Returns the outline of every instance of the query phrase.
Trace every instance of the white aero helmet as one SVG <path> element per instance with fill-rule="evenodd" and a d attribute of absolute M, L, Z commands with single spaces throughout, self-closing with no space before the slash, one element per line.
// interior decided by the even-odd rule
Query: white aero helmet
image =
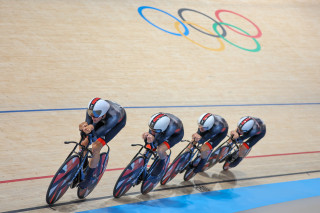
<path fill-rule="evenodd" d="M 244 116 L 246 117 L 243 117 L 239 120 L 238 125 L 238 129 L 244 132 L 244 133 L 249 131 L 253 128 L 254 122 L 253 118 L 249 116 Z"/>
<path fill-rule="evenodd" d="M 205 129 L 206 130 L 208 130 L 212 128 L 214 124 L 215 120 L 213 114 L 209 113 L 205 113 L 201 115 L 198 119 L 198 125 L 199 125 Z"/>
<path fill-rule="evenodd" d="M 163 113 L 156 113 L 158 114 L 154 114 L 151 118 L 148 125 L 149 125 L 149 128 L 157 133 L 164 132 L 167 128 L 170 122 L 170 118 L 166 115 Z"/>
<path fill-rule="evenodd" d="M 88 109 L 88 115 L 93 117 L 97 118 L 101 117 L 106 114 L 106 113 L 109 109 L 110 108 L 110 104 L 106 101 L 99 98 L 94 98 L 89 102 Z"/>

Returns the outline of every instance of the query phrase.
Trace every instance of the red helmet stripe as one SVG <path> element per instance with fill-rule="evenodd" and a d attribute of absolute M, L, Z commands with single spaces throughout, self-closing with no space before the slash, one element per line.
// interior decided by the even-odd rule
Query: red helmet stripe
<path fill-rule="evenodd" d="M 99 99 L 100 101 L 100 98 L 96 98 L 92 100 L 91 104 L 94 105 Z"/>
<path fill-rule="evenodd" d="M 246 119 L 242 121 L 240 125 L 242 126 L 247 122 L 252 119 L 249 117 L 247 118 Z"/>
<path fill-rule="evenodd" d="M 152 122 L 154 123 L 159 119 L 164 116 L 164 114 L 160 114 L 154 118 Z"/>
<path fill-rule="evenodd" d="M 212 114 L 208 113 L 203 117 L 202 121 L 203 119 L 204 121 Z"/>

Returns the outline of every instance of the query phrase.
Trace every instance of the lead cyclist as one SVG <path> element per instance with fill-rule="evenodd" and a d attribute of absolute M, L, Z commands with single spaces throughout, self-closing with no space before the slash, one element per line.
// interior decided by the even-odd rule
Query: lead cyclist
<path fill-rule="evenodd" d="M 92 148 L 92 152 L 93 156 L 89 161 L 89 165 L 86 172 L 85 178 L 81 183 L 80 181 L 79 187 L 83 189 L 86 188 L 91 180 L 98 177 L 93 177 L 94 170 L 98 165 L 100 158 L 100 152 L 104 145 L 111 141 L 121 130 L 126 124 L 126 113 L 124 108 L 118 104 L 113 102 L 109 100 L 103 100 L 100 98 L 94 98 L 89 102 L 88 107 L 86 113 L 86 117 L 85 121 L 79 124 L 79 130 L 85 133 L 86 135 L 91 133 L 93 138 Z M 88 135 L 81 143 L 82 145 L 87 146 L 89 142 Z"/>

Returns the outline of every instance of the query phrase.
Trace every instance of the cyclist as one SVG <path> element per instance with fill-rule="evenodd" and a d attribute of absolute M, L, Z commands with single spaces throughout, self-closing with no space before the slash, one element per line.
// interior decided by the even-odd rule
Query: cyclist
<path fill-rule="evenodd" d="M 86 117 L 85 121 L 79 124 L 79 130 L 87 135 L 90 134 L 91 133 L 93 137 L 92 150 L 93 157 L 89 161 L 89 165 L 87 168 L 85 179 L 79 184 L 79 188 L 86 188 L 90 181 L 98 177 L 93 177 L 94 170 L 98 165 L 100 158 L 100 152 L 103 146 L 105 145 L 115 137 L 126 124 L 126 113 L 124 108 L 118 104 L 108 100 L 103 100 L 99 98 L 93 98 L 89 103 L 88 108 L 86 112 Z M 89 143 L 88 136 L 86 136 L 81 144 L 86 146 Z"/>
<path fill-rule="evenodd" d="M 230 132 L 231 137 L 241 144 L 239 147 L 239 152 L 235 152 L 230 155 L 226 160 L 225 165 L 224 163 L 223 169 L 226 170 L 230 168 L 236 167 L 248 153 L 255 144 L 265 136 L 266 132 L 266 126 L 262 120 L 261 119 L 249 116 L 245 116 L 240 119 L 238 123 L 237 129 Z"/>
<path fill-rule="evenodd" d="M 153 170 L 151 174 L 156 179 L 161 172 L 161 171 L 165 169 L 165 160 L 167 157 L 166 151 L 181 141 L 184 135 L 184 130 L 182 122 L 179 118 L 171 114 L 159 112 L 153 115 L 148 123 L 149 127 L 149 131 L 142 134 L 142 138 L 148 143 L 147 147 L 155 149 L 156 147 L 160 159 L 158 164 Z"/>
<path fill-rule="evenodd" d="M 201 172 L 207 161 L 207 158 L 211 150 L 215 148 L 226 136 L 228 132 L 228 125 L 224 118 L 218 115 L 216 115 L 209 113 L 203 113 L 198 119 L 198 128 L 197 132 L 192 135 L 192 139 L 194 146 L 196 143 L 202 144 L 201 149 L 201 159 L 196 167 L 195 167 L 193 172 L 196 173 Z M 190 149 L 191 147 L 191 143 L 189 147 Z"/>

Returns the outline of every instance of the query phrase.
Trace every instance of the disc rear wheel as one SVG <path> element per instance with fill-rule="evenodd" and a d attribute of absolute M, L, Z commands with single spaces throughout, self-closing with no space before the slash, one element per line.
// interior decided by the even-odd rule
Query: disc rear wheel
<path fill-rule="evenodd" d="M 191 153 L 189 152 L 184 152 L 176 158 L 173 162 L 168 168 L 166 171 L 166 172 L 161 181 L 161 185 L 164 185 L 172 180 L 178 173 L 182 172 L 182 171 L 186 166 L 191 156 Z"/>
<path fill-rule="evenodd" d="M 92 192 L 99 182 L 103 175 L 106 169 L 108 163 L 109 157 L 108 159 L 108 154 L 104 152 L 100 154 L 100 158 L 99 163 L 94 172 L 93 173 L 93 179 L 86 188 L 82 189 L 79 187 L 78 186 L 77 196 L 81 199 L 85 198 L 86 197 Z"/>
<path fill-rule="evenodd" d="M 161 180 L 165 173 L 167 166 L 168 165 L 170 160 L 169 156 L 168 155 L 165 161 L 165 165 L 164 168 L 157 177 L 152 176 L 151 174 L 154 168 L 156 168 L 158 165 L 159 160 L 155 160 L 148 171 L 148 175 L 147 176 L 143 182 L 141 186 L 141 190 L 140 190 L 142 194 L 146 194 L 152 191 L 157 185 Z"/>

